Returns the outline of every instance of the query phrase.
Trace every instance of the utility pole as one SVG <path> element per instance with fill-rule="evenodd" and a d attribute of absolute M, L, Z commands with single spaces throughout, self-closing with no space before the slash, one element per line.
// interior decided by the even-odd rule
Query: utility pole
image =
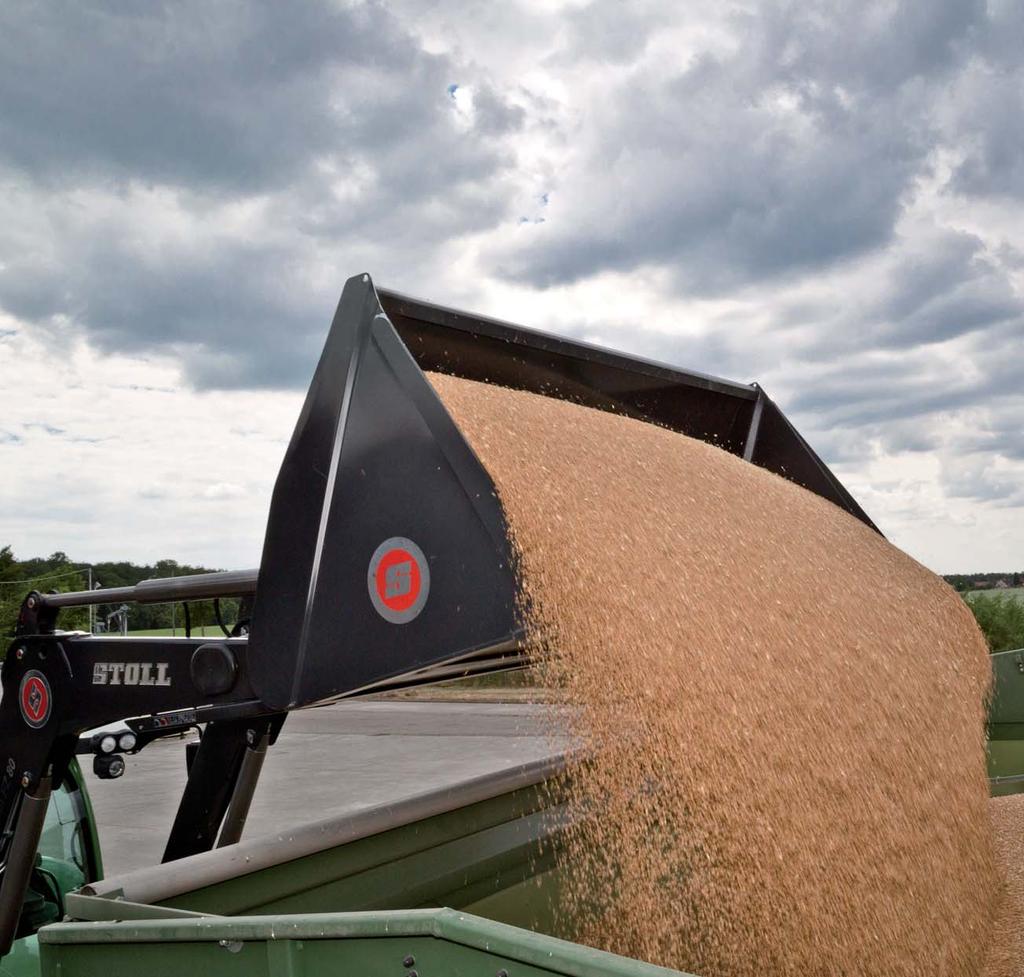
<path fill-rule="evenodd" d="M 90 605 L 90 633 L 95 633 L 95 623 L 96 619 L 95 612 L 95 605 Z M 92 570 L 90 567 L 90 589 L 93 590 L 100 589 L 102 586 L 101 582 L 97 580 L 92 584 Z"/>
<path fill-rule="evenodd" d="M 95 605 L 90 604 L 88 609 L 89 631 L 90 634 L 95 634 L 96 614 L 96 610 Z M 94 582 L 93 573 L 93 568 L 91 565 L 87 567 L 88 581 L 88 589 L 91 591 L 101 588 L 102 584 L 98 580 Z"/>

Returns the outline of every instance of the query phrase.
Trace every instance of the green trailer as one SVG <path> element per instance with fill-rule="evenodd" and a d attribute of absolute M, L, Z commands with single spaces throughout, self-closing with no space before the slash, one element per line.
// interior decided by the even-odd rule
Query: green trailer
<path fill-rule="evenodd" d="M 322 973 L 329 964 L 386 972 L 406 964 L 404 973 L 450 972 L 540 974 L 652 974 L 665 972 L 554 938 L 560 926 L 558 840 L 570 817 L 554 786 L 565 760 L 554 757 L 388 804 L 288 829 L 285 834 L 248 840 L 104 880 L 87 797 L 76 769 L 64 788 L 53 793 L 33 887 L 45 877 L 55 884 L 26 902 L 25 929 L 0 967 L 0 973 L 20 976 L 130 972 L 173 973 L 186 966 L 217 973 Z"/>
<path fill-rule="evenodd" d="M 211 972 L 321 972 L 328 962 L 384 972 L 406 963 L 404 974 L 437 972 L 607 974 L 667 973 L 555 938 L 567 923 L 560 915 L 558 841 L 572 820 L 558 787 L 566 759 L 557 756 L 353 813 L 288 828 L 286 833 L 246 840 L 112 878 L 83 879 L 99 859 L 87 805 L 77 808 L 77 831 L 55 821 L 47 830 L 47 848 L 64 854 L 76 869 L 60 876 L 66 887 L 52 893 L 39 935 L 23 935 L 3 962 L 2 972 L 12 975 L 111 973 L 111 966 L 171 973 L 189 964 Z M 85 797 L 82 787 L 53 793 L 52 809 L 65 808 L 71 796 Z M 130 957 L 117 949 L 133 944 Z"/>
<path fill-rule="evenodd" d="M 676 973 L 568 942 L 572 923 L 562 913 L 559 841 L 576 816 L 563 801 L 560 788 L 567 758 L 556 756 L 390 803 L 303 825 L 105 879 L 88 794 L 76 764 L 61 790 L 53 793 L 40 849 L 40 867 L 54 882 L 45 912 L 26 904 L 26 926 L 40 932 L 20 938 L 0 968 L 5 977 L 116 975 L 141 972 L 177 977 L 183 969 L 227 975 L 315 975 L 351 969 L 367 974 L 542 975 L 647 977 Z M 992 749 L 1019 749 L 1024 707 L 1011 702 L 1024 694 L 1023 651 L 993 657 L 996 692 L 991 715 Z M 1019 772 L 992 775 L 993 794 L 1021 791 L 1024 779 Z"/>
<path fill-rule="evenodd" d="M 112 591 L 27 595 L 3 665 L 0 729 L 0 972 L 16 977 L 204 973 L 324 974 L 339 968 L 409 977 L 424 975 L 653 974 L 669 972 L 567 942 L 573 928 L 560 897 L 559 841 L 576 816 L 560 799 L 562 758 L 492 775 L 376 809 L 288 828 L 272 838 L 241 839 L 262 763 L 291 711 L 374 692 L 522 667 L 529 659 L 515 561 L 495 486 L 423 374 L 432 369 L 634 416 L 704 440 L 796 481 L 873 527 L 866 514 L 759 387 L 686 372 L 377 290 L 366 275 L 349 280 L 276 482 L 259 569 L 152 581 Z M 105 879 L 93 819 L 76 756 L 89 756 L 98 777 L 123 775 L 125 755 L 193 727 L 203 729 L 160 865 Z M 224 636 L 122 638 L 61 631 L 61 608 L 114 601 L 182 602 L 197 601 L 239 598 L 239 619 L 222 623 Z M 1000 658 L 992 742 L 1021 738 L 1020 669 Z"/>

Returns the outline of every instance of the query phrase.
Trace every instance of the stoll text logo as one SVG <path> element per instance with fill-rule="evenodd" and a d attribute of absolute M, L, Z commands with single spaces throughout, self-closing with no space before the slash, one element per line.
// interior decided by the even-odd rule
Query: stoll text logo
<path fill-rule="evenodd" d="M 169 662 L 94 662 L 92 685 L 128 686 L 169 686 L 173 683 L 169 674 Z"/>

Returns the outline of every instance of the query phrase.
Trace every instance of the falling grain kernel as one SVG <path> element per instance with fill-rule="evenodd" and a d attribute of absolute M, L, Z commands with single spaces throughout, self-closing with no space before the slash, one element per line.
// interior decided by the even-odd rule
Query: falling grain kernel
<path fill-rule="evenodd" d="M 564 845 L 564 925 L 586 943 L 708 977 L 978 975 L 982 971 L 998 889 L 988 811 L 983 707 L 990 679 L 985 645 L 965 604 L 941 581 L 856 519 L 812 493 L 703 442 L 633 420 L 530 394 L 432 374 L 431 380 L 497 485 L 519 561 L 528 634 L 546 680 L 575 706 L 574 732 L 587 749 L 564 783 L 572 802 L 587 813 Z"/>

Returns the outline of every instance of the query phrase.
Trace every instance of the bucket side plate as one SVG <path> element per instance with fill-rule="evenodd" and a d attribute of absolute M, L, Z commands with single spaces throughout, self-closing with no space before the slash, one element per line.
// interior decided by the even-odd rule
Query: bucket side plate
<path fill-rule="evenodd" d="M 270 707 L 284 709 L 325 701 L 371 684 L 517 640 L 516 585 L 504 515 L 492 482 L 384 314 L 369 276 L 356 276 L 347 284 L 274 490 L 257 591 L 250 652 L 253 688 Z"/>

